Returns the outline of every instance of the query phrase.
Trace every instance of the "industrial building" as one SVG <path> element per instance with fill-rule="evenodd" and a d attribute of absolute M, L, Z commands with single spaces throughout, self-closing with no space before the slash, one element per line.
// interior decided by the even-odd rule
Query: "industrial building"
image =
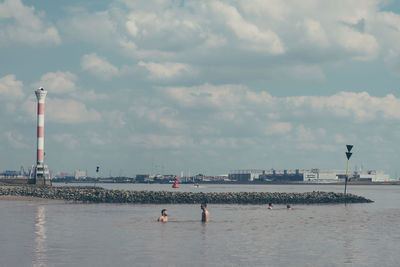
<path fill-rule="evenodd" d="M 269 169 L 265 170 L 257 169 L 248 169 L 246 170 L 235 170 L 230 172 L 228 176 L 229 180 L 242 182 L 263 181 L 303 181 L 303 173 L 299 169 L 293 170 L 281 170 Z"/>
<path fill-rule="evenodd" d="M 339 182 L 344 180 L 346 176 L 346 170 L 327 170 L 313 169 L 303 173 L 303 181 L 306 182 L 329 183 L 330 182 Z M 359 181 L 378 182 L 382 182 L 391 181 L 390 176 L 382 171 L 371 170 L 367 171 L 363 171 L 349 171 L 348 176 L 351 181 Z"/>
<path fill-rule="evenodd" d="M 346 174 L 346 170 L 334 170 L 312 169 L 279 170 L 269 169 L 265 170 L 257 169 L 249 169 L 245 170 L 234 170 L 229 173 L 229 179 L 233 181 L 246 182 L 260 181 L 281 182 L 300 182 L 309 183 L 307 182 L 316 183 L 332 183 L 344 181 Z M 351 181 L 385 182 L 391 180 L 390 176 L 382 171 L 371 170 L 365 171 L 359 170 L 361 171 L 349 171 L 348 176 Z"/>
<path fill-rule="evenodd" d="M 75 170 L 74 173 L 74 178 L 75 180 L 82 179 L 86 179 L 87 177 L 87 172 L 82 170 Z"/>

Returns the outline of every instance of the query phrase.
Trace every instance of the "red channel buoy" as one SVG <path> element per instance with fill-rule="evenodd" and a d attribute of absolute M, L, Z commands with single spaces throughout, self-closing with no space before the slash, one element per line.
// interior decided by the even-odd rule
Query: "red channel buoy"
<path fill-rule="evenodd" d="M 175 179 L 173 186 L 172 184 L 172 188 L 179 188 L 178 179 L 176 176 Z"/>

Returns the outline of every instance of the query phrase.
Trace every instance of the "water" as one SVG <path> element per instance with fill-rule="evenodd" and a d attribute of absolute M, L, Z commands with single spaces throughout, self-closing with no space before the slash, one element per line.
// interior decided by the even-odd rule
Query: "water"
<path fill-rule="evenodd" d="M 200 223 L 201 213 L 199 205 L 143 205 L 121 204 L 76 204 L 59 201 L 22 201 L 0 200 L 0 266 L 210 266 L 399 266 L 400 260 L 399 250 L 400 232 L 398 225 L 400 218 L 399 198 L 400 194 L 400 186 L 349 186 L 349 192 L 373 199 L 376 203 L 366 204 L 336 205 L 295 205 L 292 210 L 288 210 L 282 205 L 275 205 L 274 210 L 267 210 L 266 205 L 209 205 L 210 222 L 206 224 Z M 272 192 L 343 191 L 343 186 L 329 185 L 209 185 L 196 188 L 191 185 L 181 185 L 180 191 L 222 192 L 227 191 L 268 191 Z M 118 184 L 100 184 L 107 188 L 137 190 L 172 190 L 170 185 Z M 162 208 L 167 208 L 170 222 L 166 223 L 155 222 Z"/>

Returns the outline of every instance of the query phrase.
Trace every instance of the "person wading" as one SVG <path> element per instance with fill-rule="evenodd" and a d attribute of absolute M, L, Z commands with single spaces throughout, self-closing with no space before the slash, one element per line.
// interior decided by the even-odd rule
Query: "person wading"
<path fill-rule="evenodd" d="M 209 220 L 209 213 L 207 209 L 207 205 L 206 203 L 202 203 L 201 206 L 202 212 L 203 210 L 202 215 L 202 222 L 208 222 Z"/>
<path fill-rule="evenodd" d="M 159 217 L 157 221 L 160 222 L 168 222 L 168 217 L 166 216 L 168 216 L 166 208 L 165 210 L 164 208 L 161 212 L 161 216 Z"/>

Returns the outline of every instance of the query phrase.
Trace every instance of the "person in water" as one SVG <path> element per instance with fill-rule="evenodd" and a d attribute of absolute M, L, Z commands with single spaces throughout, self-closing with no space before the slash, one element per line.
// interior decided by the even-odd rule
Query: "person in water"
<path fill-rule="evenodd" d="M 292 209 L 291 204 L 287 204 L 287 209 L 290 210 Z"/>
<path fill-rule="evenodd" d="M 160 222 L 168 222 L 168 217 L 166 216 L 168 216 L 166 208 L 165 210 L 164 208 L 161 212 L 161 216 L 159 217 L 157 221 Z"/>
<path fill-rule="evenodd" d="M 207 209 L 207 205 L 206 203 L 202 203 L 201 206 L 202 212 L 203 210 L 202 215 L 202 222 L 208 222 L 209 220 L 209 213 Z"/>
<path fill-rule="evenodd" d="M 273 206 L 274 206 L 273 203 L 269 203 L 268 205 L 268 209 L 271 210 L 272 210 Z"/>

